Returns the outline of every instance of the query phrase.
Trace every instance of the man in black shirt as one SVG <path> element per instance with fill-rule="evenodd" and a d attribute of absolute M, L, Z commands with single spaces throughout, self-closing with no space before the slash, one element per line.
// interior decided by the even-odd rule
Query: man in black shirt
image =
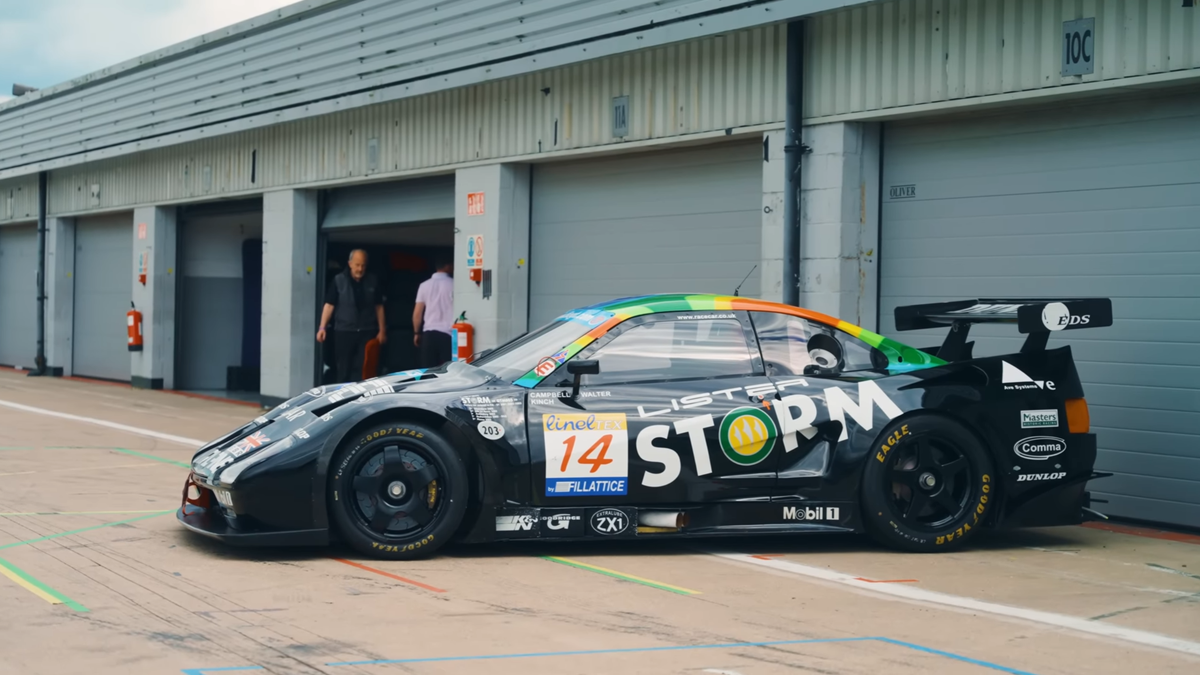
<path fill-rule="evenodd" d="M 335 366 L 336 382 L 354 382 L 362 380 L 366 345 L 374 337 L 382 346 L 386 341 L 386 327 L 382 293 L 374 276 L 366 275 L 367 255 L 365 251 L 356 248 L 350 255 L 348 268 L 336 276 L 327 291 L 316 341 L 324 343 L 329 323 L 333 318 Z"/>

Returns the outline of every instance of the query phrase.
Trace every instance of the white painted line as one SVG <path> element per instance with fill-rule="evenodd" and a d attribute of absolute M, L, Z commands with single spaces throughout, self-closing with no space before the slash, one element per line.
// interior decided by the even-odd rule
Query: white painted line
<path fill-rule="evenodd" d="M 206 441 L 167 434 L 99 419 L 84 417 L 0 400 L 0 405 L 18 410 L 76 421 L 110 428 L 134 434 L 173 442 L 196 449 L 204 445 Z"/>
<path fill-rule="evenodd" d="M 861 581 L 850 575 L 828 569 L 809 566 L 778 559 L 757 558 L 746 554 L 712 554 L 718 557 L 849 586 L 866 592 L 889 595 L 912 601 L 936 604 L 1019 619 L 1180 652 L 1200 657 L 1200 643 L 1082 618 L 1037 610 L 1009 606 L 897 584 L 880 585 Z"/>

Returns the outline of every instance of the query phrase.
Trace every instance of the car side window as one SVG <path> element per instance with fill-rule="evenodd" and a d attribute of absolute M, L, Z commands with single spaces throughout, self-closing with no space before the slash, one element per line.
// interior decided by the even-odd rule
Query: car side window
<path fill-rule="evenodd" d="M 589 385 L 678 380 L 754 374 L 754 365 L 742 324 L 733 319 L 707 320 L 660 320 L 637 325 L 618 335 L 589 357 L 598 361 L 600 374 L 584 376 L 583 383 Z"/>
<path fill-rule="evenodd" d="M 769 375 L 822 375 L 831 376 L 844 373 L 883 372 L 887 366 L 886 356 L 860 339 L 830 326 L 786 314 L 773 312 L 752 312 L 751 316 L 757 333 L 764 361 Z"/>

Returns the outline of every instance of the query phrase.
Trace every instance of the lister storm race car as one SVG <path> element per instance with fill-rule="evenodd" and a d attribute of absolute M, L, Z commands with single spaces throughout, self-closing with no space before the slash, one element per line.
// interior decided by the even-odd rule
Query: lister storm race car
<path fill-rule="evenodd" d="M 446 543 L 526 539 L 614 539 L 820 532 L 866 532 L 885 545 L 914 552 L 956 549 L 987 527 L 1077 524 L 1092 515 L 1086 483 L 1095 478 L 1096 442 L 1070 346 L 1046 349 L 1051 332 L 1112 325 L 1111 303 L 1108 299 L 972 300 L 896 308 L 897 331 L 950 327 L 942 345 L 919 350 L 819 313 L 766 301 L 705 295 L 662 295 L 623 299 L 575 311 L 467 362 L 454 361 L 438 369 L 407 371 L 352 384 L 316 387 L 197 451 L 177 519 L 193 531 L 234 544 L 326 544 L 336 537 L 366 555 L 397 560 L 427 556 Z M 1019 354 L 975 358 L 966 336 L 974 323 L 1008 323 L 1027 336 Z"/>

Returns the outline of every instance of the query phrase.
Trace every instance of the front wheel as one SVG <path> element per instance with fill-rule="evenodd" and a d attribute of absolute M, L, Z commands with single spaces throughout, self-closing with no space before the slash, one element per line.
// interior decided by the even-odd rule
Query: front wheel
<path fill-rule="evenodd" d="M 987 450 L 969 429 L 954 421 L 937 415 L 917 415 L 893 423 L 885 428 L 867 461 L 861 491 L 864 518 L 868 531 L 880 542 L 891 547 L 914 552 L 939 552 L 960 548 L 981 529 L 998 497 L 993 463 Z"/>
<path fill-rule="evenodd" d="M 466 467 L 459 453 L 437 432 L 421 424 L 397 422 L 367 428 L 350 439 L 334 457 L 329 487 L 331 517 L 346 543 L 361 553 L 378 558 L 396 560 L 418 559 L 431 555 L 452 537 L 464 516 L 469 496 L 469 488 Z"/>

